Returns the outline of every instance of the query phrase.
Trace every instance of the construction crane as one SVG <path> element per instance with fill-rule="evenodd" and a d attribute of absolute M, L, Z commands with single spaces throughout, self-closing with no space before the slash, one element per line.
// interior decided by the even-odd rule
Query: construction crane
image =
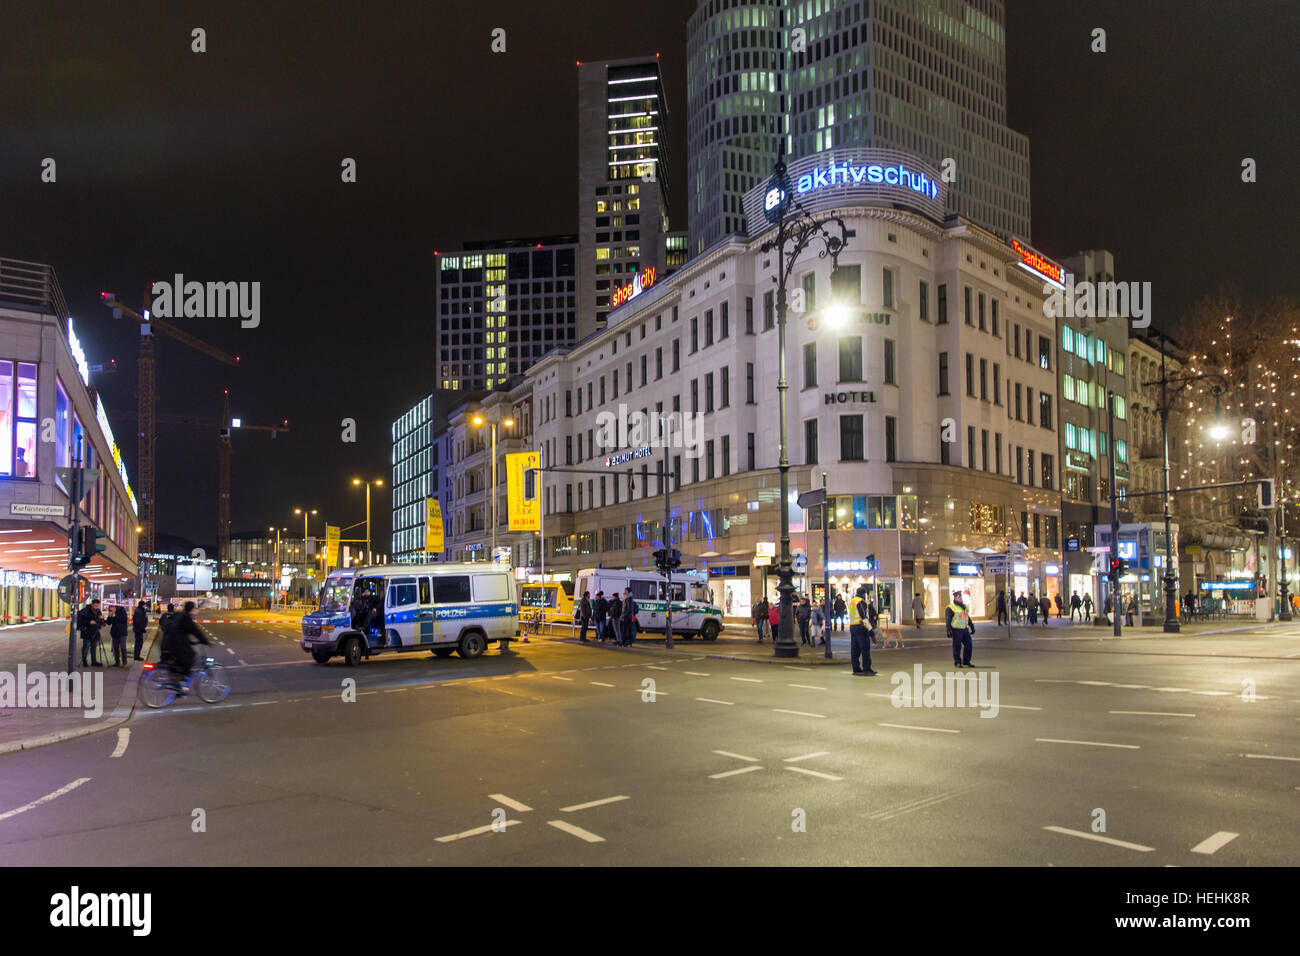
<path fill-rule="evenodd" d="M 240 367 L 240 359 L 198 338 L 170 323 L 151 316 L 149 296 L 146 292 L 144 309 L 139 312 L 123 304 L 110 292 L 101 292 L 101 303 L 111 309 L 115 319 L 126 315 L 139 323 L 137 435 L 138 445 L 139 518 L 142 530 L 139 536 L 139 550 L 143 553 L 156 554 L 156 524 L 155 473 L 157 426 L 160 422 L 218 428 L 219 443 L 218 476 L 218 577 L 229 551 L 230 520 L 229 516 L 231 437 L 232 421 L 228 390 L 225 396 L 222 421 L 200 417 L 157 413 L 156 370 L 153 335 L 160 334 L 189 347 L 231 367 Z M 244 431 L 269 431 L 273 438 L 278 431 L 287 431 L 287 421 L 280 426 L 234 426 Z"/>

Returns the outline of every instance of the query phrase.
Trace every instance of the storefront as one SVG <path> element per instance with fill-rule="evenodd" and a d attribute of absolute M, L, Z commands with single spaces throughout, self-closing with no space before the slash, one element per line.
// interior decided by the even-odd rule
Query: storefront
<path fill-rule="evenodd" d="M 948 584 L 950 599 L 959 594 L 975 619 L 989 616 L 990 607 L 986 599 L 985 582 L 981 566 L 973 563 L 950 563 Z"/>

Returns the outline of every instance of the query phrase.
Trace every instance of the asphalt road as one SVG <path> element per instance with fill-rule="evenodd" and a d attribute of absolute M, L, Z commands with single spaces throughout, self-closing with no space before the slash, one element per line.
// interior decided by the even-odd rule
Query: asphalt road
<path fill-rule="evenodd" d="M 850 676 L 847 666 L 759 664 L 709 658 L 703 644 L 630 650 L 540 640 L 472 661 L 408 656 L 374 658 L 358 668 L 316 665 L 299 649 L 293 625 L 216 624 L 216 656 L 231 667 L 235 692 L 220 706 L 187 700 L 157 712 L 140 708 L 122 728 L 0 758 L 0 863 L 11 865 L 649 865 L 1290 865 L 1300 856 L 1300 833 L 1294 825 L 1300 785 L 1300 626 L 1184 638 L 976 640 L 976 674 L 998 675 L 998 715 L 983 718 L 979 707 L 895 707 L 891 674 L 952 670 L 950 654 L 936 642 L 874 653 L 878 678 Z M 356 679 L 356 700 L 343 700 L 347 680 Z"/>

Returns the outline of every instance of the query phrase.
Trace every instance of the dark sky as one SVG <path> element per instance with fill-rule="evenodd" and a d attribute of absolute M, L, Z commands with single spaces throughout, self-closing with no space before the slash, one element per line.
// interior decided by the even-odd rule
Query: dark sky
<path fill-rule="evenodd" d="M 296 524 L 291 508 L 305 504 L 344 526 L 364 517 L 364 497 L 350 483 L 352 476 L 389 478 L 389 424 L 433 383 L 431 252 L 468 239 L 576 232 L 576 60 L 661 54 L 667 82 L 674 195 L 684 195 L 685 25 L 695 0 L 593 7 L 569 2 L 268 3 L 264 2 L 77 4 L 8 0 L 0 40 L 0 255 L 55 265 L 92 362 L 116 356 L 120 371 L 98 383 L 134 477 L 133 425 L 120 419 L 135 412 L 135 326 L 109 317 L 96 298 L 104 288 L 137 305 L 149 281 L 181 272 L 191 279 L 261 281 L 262 325 L 245 331 L 236 320 L 183 320 L 187 329 L 243 358 L 232 371 L 167 339 L 159 339 L 159 409 L 219 416 L 222 388 L 231 388 L 236 413 L 252 424 L 290 419 L 290 435 L 236 438 L 231 511 L 235 531 Z M 1252 297 L 1295 292 L 1297 103 L 1294 39 L 1300 32 L 1300 4 L 1278 0 L 1108 0 L 1089 3 L 1011 0 L 1008 13 L 1009 120 L 1031 139 L 1034 242 L 1050 256 L 1098 246 L 1113 250 L 1122 277 L 1153 282 L 1156 322 L 1172 325 L 1197 297 L 1230 282 Z M 167 426 L 160 428 L 159 529 L 211 545 L 216 523 L 216 437 Z M 374 500 L 377 539 L 387 532 L 387 491 Z M 1240 161 L 1258 160 L 1259 183 L 1241 184 Z M 340 183 L 342 158 L 358 160 L 358 183 Z M 1090 53 L 1090 31 L 1105 27 L 1109 52 Z M 190 52 L 192 28 L 206 28 L 208 53 Z M 40 183 L 40 162 L 57 160 L 58 183 Z M 357 420 L 358 443 L 341 443 L 343 418 Z M 507 30 L 505 54 L 489 51 L 495 27 Z"/>

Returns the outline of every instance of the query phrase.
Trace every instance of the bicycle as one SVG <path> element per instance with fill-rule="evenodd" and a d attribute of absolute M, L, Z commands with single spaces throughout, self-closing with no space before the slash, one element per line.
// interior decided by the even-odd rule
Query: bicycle
<path fill-rule="evenodd" d="M 139 691 L 141 699 L 149 708 L 160 708 L 187 694 L 193 685 L 200 699 L 207 703 L 217 703 L 228 697 L 231 691 L 231 683 L 226 668 L 213 658 L 198 656 L 190 673 L 184 681 L 180 681 L 168 665 L 161 663 L 145 663 Z"/>
<path fill-rule="evenodd" d="M 542 611 L 528 611 L 524 617 L 523 623 L 525 633 L 541 634 L 544 620 L 544 615 Z"/>

